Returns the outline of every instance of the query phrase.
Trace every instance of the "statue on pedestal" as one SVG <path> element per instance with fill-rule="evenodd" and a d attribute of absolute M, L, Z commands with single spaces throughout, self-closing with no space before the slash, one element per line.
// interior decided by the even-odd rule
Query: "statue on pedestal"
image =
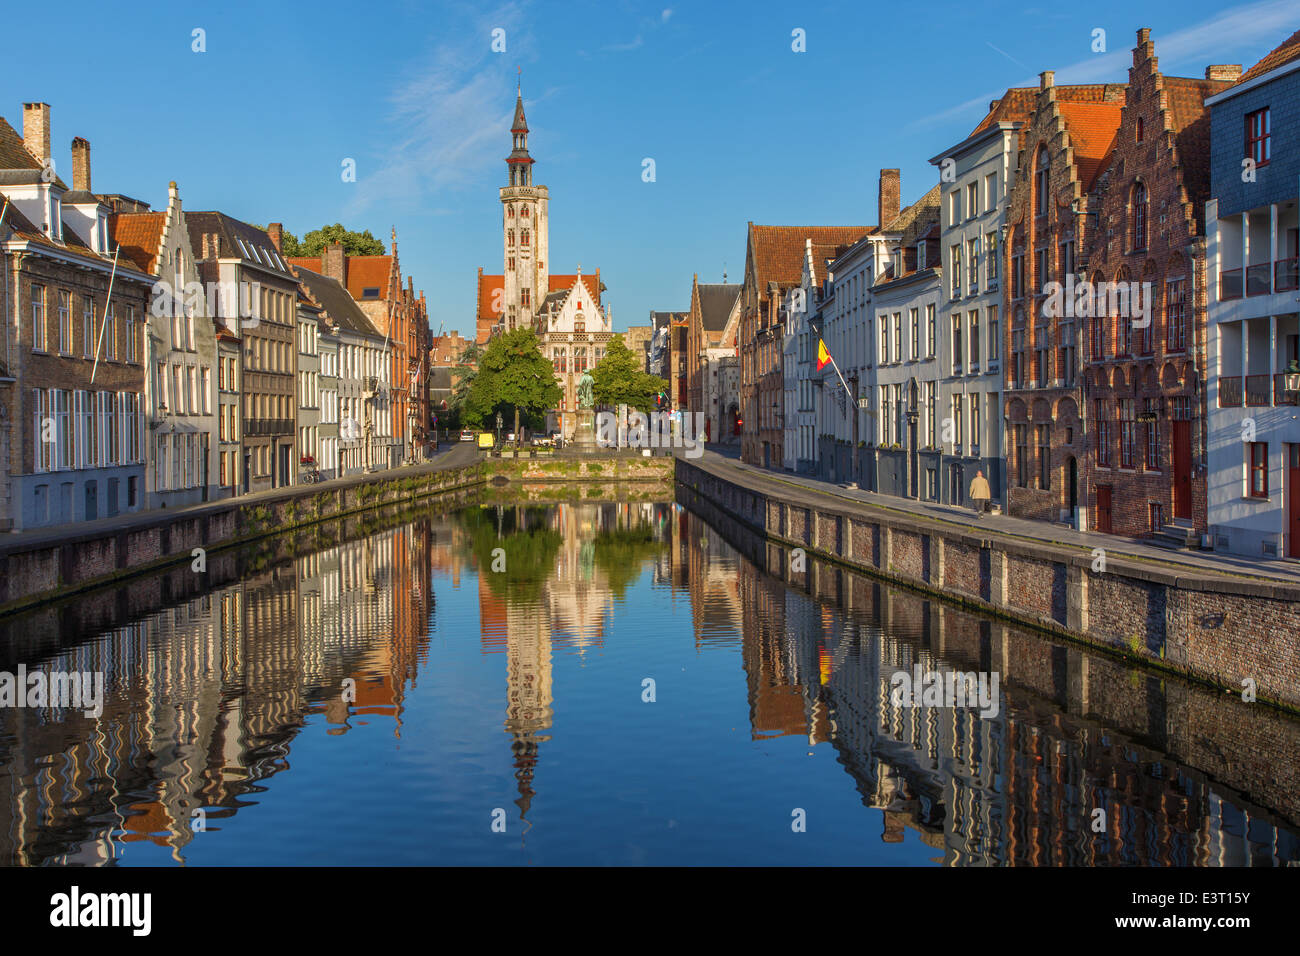
<path fill-rule="evenodd" d="M 595 445 L 595 439 L 593 422 L 594 392 L 594 380 L 589 369 L 584 371 L 577 387 L 578 416 L 574 438 L 574 445 L 580 448 L 589 448 Z"/>

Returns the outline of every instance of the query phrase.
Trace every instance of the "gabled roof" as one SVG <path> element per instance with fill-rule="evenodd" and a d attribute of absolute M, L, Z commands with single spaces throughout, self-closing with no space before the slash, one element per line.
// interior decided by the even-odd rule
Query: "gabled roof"
<path fill-rule="evenodd" d="M 1240 79 L 1240 83 L 1248 82 L 1300 57 L 1300 31 L 1297 31 L 1243 74 Z"/>
<path fill-rule="evenodd" d="M 378 337 L 382 336 L 347 290 L 335 279 L 299 266 L 295 268 L 296 276 L 312 298 L 323 310 L 332 323 L 347 331 Z"/>
<path fill-rule="evenodd" d="M 269 254 L 276 251 L 266 231 L 217 211 L 186 212 L 186 219 L 194 258 L 197 262 L 204 258 L 203 236 L 211 234 L 219 237 L 221 246 L 219 258 L 238 258 L 266 269 L 287 274 Z M 254 250 L 258 253 L 255 257 L 249 254 Z M 267 261 L 263 261 L 263 256 L 267 256 Z"/>
<path fill-rule="evenodd" d="M 1122 113 L 1122 103 L 1096 103 L 1062 102 L 1058 100 L 1056 105 L 1066 125 L 1081 188 L 1085 193 L 1090 191 L 1100 173 L 1109 163 L 1110 155 L 1116 140 Z"/>
<path fill-rule="evenodd" d="M 477 316 L 482 317 L 497 317 L 502 314 L 500 310 L 492 311 L 492 303 L 499 290 L 504 290 L 504 275 L 496 275 L 480 274 L 478 281 L 478 307 Z M 593 297 L 595 307 L 599 308 L 604 287 L 600 279 L 600 270 L 598 269 L 592 274 L 584 275 L 584 285 Z M 548 280 L 548 297 L 553 292 L 570 290 L 579 276 L 575 274 L 568 275 L 549 275 Z"/>
<path fill-rule="evenodd" d="M 158 271 L 156 265 L 167 214 L 161 212 L 127 214 L 111 214 L 108 218 L 110 242 L 119 247 L 121 257 L 130 260 L 143 272 L 156 275 Z"/>
<path fill-rule="evenodd" d="M 738 283 L 730 284 L 698 284 L 701 319 L 701 328 L 707 332 L 723 332 L 740 295 L 741 287 Z"/>
<path fill-rule="evenodd" d="M 390 283 L 393 267 L 393 255 L 348 255 L 346 274 L 348 292 L 358 300 L 363 298 L 365 288 L 379 288 L 378 299 L 386 301 L 390 295 Z M 285 257 L 285 261 L 294 266 L 299 266 L 318 273 L 323 273 L 322 257 Z M 371 301 L 376 297 L 370 297 Z"/>
<path fill-rule="evenodd" d="M 12 231 L 12 238 L 56 250 L 68 251 L 106 263 L 111 262 L 111 257 L 106 257 L 92 249 L 66 222 L 62 224 L 63 243 L 53 240 L 34 224 L 14 205 L 10 203 L 5 214 L 3 227 Z M 128 267 L 135 268 L 134 262 L 127 262 Z M 0 199 L 0 207 L 5 206 L 4 202 Z"/>
<path fill-rule="evenodd" d="M 1026 123 L 1035 106 L 1038 87 L 1008 88 L 1001 98 L 990 103 L 989 112 L 969 135 L 975 136 L 999 122 Z M 1126 84 L 1078 84 L 1053 86 L 1058 102 L 1100 103 L 1105 102 L 1123 102 Z"/>
<path fill-rule="evenodd" d="M 43 170 L 43 164 L 27 149 L 23 138 L 4 118 L 0 116 L 0 170 Z M 63 181 L 56 176 L 53 181 L 61 188 L 67 188 Z"/>
<path fill-rule="evenodd" d="M 812 239 L 815 256 L 828 259 L 837 247 L 850 245 L 878 227 L 862 226 L 768 226 L 749 223 L 749 254 L 752 258 L 757 286 L 760 293 L 765 293 L 769 284 L 775 282 L 783 288 L 797 285 L 801 282 L 807 240 Z"/>

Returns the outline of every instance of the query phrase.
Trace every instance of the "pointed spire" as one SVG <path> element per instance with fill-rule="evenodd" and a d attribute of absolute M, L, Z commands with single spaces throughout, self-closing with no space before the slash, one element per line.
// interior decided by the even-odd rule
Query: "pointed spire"
<path fill-rule="evenodd" d="M 512 127 L 512 133 L 528 133 L 528 128 L 526 122 L 522 100 L 521 79 L 521 74 L 517 84 L 517 99 Z"/>

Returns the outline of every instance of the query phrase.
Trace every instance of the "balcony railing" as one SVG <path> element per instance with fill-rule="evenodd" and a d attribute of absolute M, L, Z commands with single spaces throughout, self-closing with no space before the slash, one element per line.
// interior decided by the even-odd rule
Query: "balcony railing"
<path fill-rule="evenodd" d="M 1269 406 L 1271 402 L 1271 383 L 1269 374 L 1246 375 L 1245 381 L 1246 405 L 1252 407 Z"/>
<path fill-rule="evenodd" d="M 1300 258 L 1294 257 L 1273 262 L 1264 262 L 1248 265 L 1245 269 L 1239 268 L 1220 271 L 1219 297 L 1221 301 L 1237 299 L 1244 295 L 1249 296 L 1263 295 L 1300 288 Z M 1274 283 L 1270 290 L 1270 277 Z"/>
<path fill-rule="evenodd" d="M 292 434 L 294 426 L 293 420 L 287 419 L 246 419 L 244 423 L 244 435 L 249 436 L 271 436 Z"/>
<path fill-rule="evenodd" d="M 1232 300 L 1241 298 L 1243 289 L 1242 282 L 1242 269 L 1221 270 L 1220 275 L 1219 289 L 1221 301 Z"/>
<path fill-rule="evenodd" d="M 1243 381 L 1241 377 L 1233 376 L 1229 377 L 1220 377 L 1218 384 L 1219 407 L 1223 408 L 1236 407 L 1241 407 L 1243 403 Z"/>
<path fill-rule="evenodd" d="M 1251 296 L 1270 293 L 1269 283 L 1272 266 L 1270 262 L 1251 264 L 1247 267 L 1246 286 L 1246 295 Z"/>
<path fill-rule="evenodd" d="M 1300 258 L 1294 258 L 1280 260 L 1275 263 L 1275 291 L 1288 291 L 1300 288 Z"/>

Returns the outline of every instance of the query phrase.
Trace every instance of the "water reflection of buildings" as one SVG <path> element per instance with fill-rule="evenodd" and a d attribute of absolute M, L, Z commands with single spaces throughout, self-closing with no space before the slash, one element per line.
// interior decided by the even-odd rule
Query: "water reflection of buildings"
<path fill-rule="evenodd" d="M 1235 865 L 1300 860 L 1300 843 L 1294 830 L 1143 740 L 1144 733 L 1173 748 L 1163 729 L 1175 725 L 1164 710 L 1174 708 L 1161 681 L 1133 683 L 1121 664 L 975 617 L 858 575 L 812 562 L 806 575 L 789 573 L 790 585 L 742 560 L 736 566 L 753 738 L 793 735 L 833 745 L 867 806 L 882 810 L 884 842 L 901 842 L 910 829 L 947 865 Z M 891 675 L 919 664 L 922 669 L 999 672 L 1002 704 L 996 717 L 981 717 L 975 709 L 893 705 Z M 681 525 L 680 540 L 695 543 L 718 533 L 692 514 Z M 1098 720 L 1096 713 L 1124 715 L 1138 721 L 1129 732 Z M 775 547 L 750 541 L 751 547 L 767 551 L 767 565 L 781 571 L 785 559 Z M 1095 808 L 1106 810 L 1103 832 L 1091 830 Z M 686 560 L 708 564 L 714 559 L 696 554 Z"/>
<path fill-rule="evenodd" d="M 658 536 L 671 506 L 624 502 L 620 503 L 562 503 L 546 509 L 517 509 L 508 527 L 517 531 L 548 531 L 559 535 L 552 569 L 541 569 L 541 588 L 520 593 L 513 585 L 509 565 L 503 574 L 479 567 L 479 604 L 482 653 L 506 655 L 507 701 L 504 729 L 509 737 L 521 818 L 525 817 L 536 794 L 533 785 L 540 754 L 540 744 L 548 740 L 553 718 L 553 652 L 558 649 L 581 656 L 604 645 L 606 627 L 616 600 L 616 589 L 595 551 L 603 536 L 643 528 Z"/>
<path fill-rule="evenodd" d="M 240 584 L 217 589 L 105 633 L 86 635 L 27 667 L 104 672 L 106 701 L 101 716 L 24 709 L 0 711 L 0 864 L 99 863 L 115 859 L 129 844 L 147 841 L 168 848 L 178 862 L 197 831 L 237 812 L 287 761 L 291 742 L 313 712 L 344 725 L 353 715 L 387 715 L 399 726 L 404 697 L 426 648 L 432 607 L 430 589 L 430 528 L 418 523 L 324 549 L 310 555 L 246 571 Z M 350 709 L 341 703 L 344 678 L 356 680 L 356 704 Z"/>

